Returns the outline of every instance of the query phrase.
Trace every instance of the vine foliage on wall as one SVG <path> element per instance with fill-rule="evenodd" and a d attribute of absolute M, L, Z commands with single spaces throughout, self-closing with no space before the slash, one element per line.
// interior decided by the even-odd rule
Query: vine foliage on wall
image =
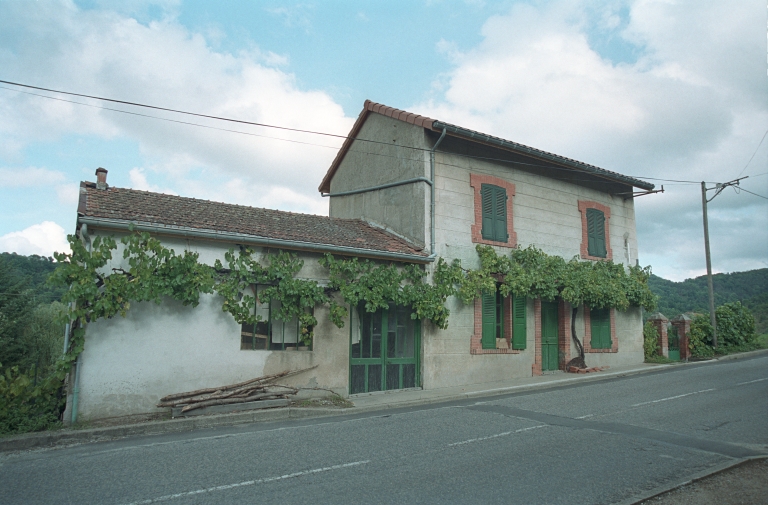
<path fill-rule="evenodd" d="M 52 276 L 52 283 L 70 287 L 63 298 L 68 308 L 63 318 L 71 324 L 71 344 L 60 365 L 61 372 L 66 373 L 84 346 L 84 328 L 90 322 L 126 314 L 132 302 L 162 302 L 167 296 L 187 306 L 198 306 L 201 294 L 218 294 L 222 299 L 222 309 L 231 314 L 238 323 L 254 323 L 260 320 L 254 309 L 257 302 L 280 301 L 275 317 L 282 320 L 298 319 L 303 342 L 308 343 L 313 339 L 312 330 L 318 323 L 312 312 L 314 306 L 329 306 L 329 320 L 341 328 L 349 311 L 338 299 L 350 307 L 362 306 L 370 313 L 394 303 L 411 307 L 413 319 L 428 319 L 438 328 L 447 329 L 450 312 L 445 301 L 453 295 L 468 304 L 485 291 L 500 290 L 502 294 L 551 300 L 562 298 L 576 309 L 581 303 L 593 308 L 612 307 L 623 311 L 631 305 L 653 309 L 656 301 L 647 284 L 651 268 L 625 267 L 610 261 L 588 262 L 551 256 L 534 247 L 512 250 L 509 255 L 499 255 L 491 246 L 477 245 L 480 268 L 465 269 L 457 259 L 450 263 L 439 257 L 430 280 L 422 266 L 384 263 L 358 258 L 340 258 L 327 254 L 318 263 L 328 270 L 328 284 L 324 286 L 314 280 L 297 278 L 305 262 L 295 254 L 286 252 L 262 255 L 247 247 L 227 251 L 224 262 L 217 260 L 212 266 L 201 263 L 198 253 L 186 250 L 178 254 L 147 233 L 132 232 L 121 238 L 123 267 L 108 267 L 119 244 L 113 237 L 94 236 L 89 249 L 73 234 L 68 237 L 72 253 L 56 253 L 59 266 Z M 267 286 L 256 294 L 253 287 L 257 285 Z M 583 356 L 583 349 L 574 332 L 573 336 Z"/>

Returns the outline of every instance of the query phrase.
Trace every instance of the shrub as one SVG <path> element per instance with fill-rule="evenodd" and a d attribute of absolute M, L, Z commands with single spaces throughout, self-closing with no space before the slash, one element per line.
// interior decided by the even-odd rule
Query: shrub
<path fill-rule="evenodd" d="M 718 345 L 729 346 L 733 347 L 753 344 L 756 337 L 755 332 L 755 320 L 751 312 L 739 302 L 726 303 L 720 306 L 716 309 L 716 316 Z"/>
<path fill-rule="evenodd" d="M 53 427 L 58 424 L 59 408 L 61 404 L 57 392 L 59 383 L 53 375 L 35 386 L 28 375 L 19 371 L 18 366 L 5 368 L 4 373 L 0 373 L 0 434 L 19 433 L 44 430 Z"/>
<path fill-rule="evenodd" d="M 714 354 L 714 350 L 711 346 L 712 340 L 712 327 L 707 316 L 701 315 L 696 315 L 692 321 L 690 327 L 689 346 L 692 356 L 697 357 L 712 357 Z"/>
<path fill-rule="evenodd" d="M 646 360 L 653 358 L 654 356 L 658 356 L 658 340 L 659 336 L 654 324 L 649 321 L 645 323 L 643 330 L 643 335 L 644 339 L 643 344 L 644 356 Z"/>

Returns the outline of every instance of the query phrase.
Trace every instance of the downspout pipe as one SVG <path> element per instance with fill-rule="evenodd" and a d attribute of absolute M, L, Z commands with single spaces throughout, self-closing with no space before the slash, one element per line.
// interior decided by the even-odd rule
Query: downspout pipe
<path fill-rule="evenodd" d="M 430 200 L 430 258 L 436 258 L 435 243 L 435 152 L 437 148 L 443 140 L 448 130 L 444 127 L 439 138 L 430 150 L 430 187 L 431 191 Z"/>
<path fill-rule="evenodd" d="M 79 386 L 82 363 L 82 352 L 78 355 L 75 367 L 75 374 L 74 378 L 71 417 L 70 421 L 73 425 L 77 422 L 79 394 Z M 86 242 L 86 249 L 89 254 L 91 253 L 92 245 L 91 239 L 88 233 L 88 224 L 82 224 L 80 230 L 80 236 L 82 240 Z"/>

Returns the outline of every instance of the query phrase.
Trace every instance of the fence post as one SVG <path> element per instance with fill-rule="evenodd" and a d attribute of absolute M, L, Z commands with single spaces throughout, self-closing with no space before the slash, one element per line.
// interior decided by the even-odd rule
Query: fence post
<path fill-rule="evenodd" d="M 658 312 L 651 315 L 648 320 L 653 324 L 656 329 L 659 336 L 658 345 L 658 351 L 661 356 L 668 357 L 668 338 L 667 327 L 669 320 L 664 315 Z"/>
<path fill-rule="evenodd" d="M 681 361 L 688 361 L 691 354 L 689 347 L 689 343 L 690 325 L 692 320 L 687 314 L 682 314 L 671 320 L 671 324 L 677 328 L 679 338 L 680 356 Z"/>

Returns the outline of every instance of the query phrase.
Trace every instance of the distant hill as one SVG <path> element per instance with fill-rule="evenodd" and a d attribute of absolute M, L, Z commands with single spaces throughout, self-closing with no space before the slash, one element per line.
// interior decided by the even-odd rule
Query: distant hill
<path fill-rule="evenodd" d="M 27 256 L 4 252 L 0 254 L 0 264 L 6 265 L 14 277 L 23 282 L 24 287 L 31 292 L 32 297 L 35 304 L 48 303 L 53 301 L 60 300 L 64 292 L 64 288 L 51 286 L 46 282 L 49 276 L 55 269 L 57 265 L 52 258 L 39 256 L 35 255 Z"/>
<path fill-rule="evenodd" d="M 740 301 L 751 310 L 755 316 L 759 334 L 768 332 L 768 268 L 755 270 L 713 275 L 713 282 L 716 306 L 735 301 Z M 670 281 L 651 274 L 649 285 L 652 291 L 660 297 L 658 306 L 658 310 L 670 319 L 684 312 L 692 311 L 708 313 L 708 296 L 707 277 L 703 276 L 678 282 Z"/>

